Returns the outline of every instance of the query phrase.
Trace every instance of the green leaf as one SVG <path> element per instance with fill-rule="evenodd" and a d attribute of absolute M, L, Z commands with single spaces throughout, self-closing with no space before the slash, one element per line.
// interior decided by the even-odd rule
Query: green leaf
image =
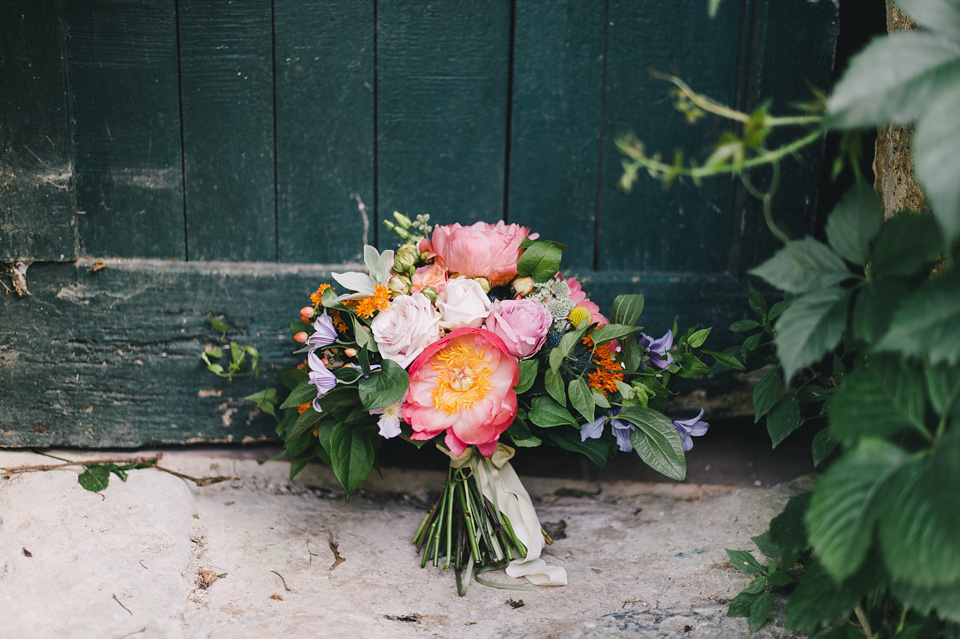
<path fill-rule="evenodd" d="M 883 222 L 883 204 L 877 192 L 869 185 L 856 185 L 846 193 L 828 217 L 825 230 L 829 244 L 841 257 L 853 263 L 863 266 L 867 262 L 870 244 L 877 235 Z"/>
<path fill-rule="evenodd" d="M 751 282 L 748 282 L 748 304 L 753 311 L 759 318 L 764 319 L 767 314 L 767 303 L 765 297 L 755 288 Z"/>
<path fill-rule="evenodd" d="M 956 443 L 946 447 L 954 450 L 942 453 L 942 442 L 933 459 L 928 455 L 914 458 L 899 466 L 890 481 L 884 486 L 883 511 L 880 515 L 879 535 L 885 563 L 895 580 L 905 581 L 922 586 L 942 586 L 957 581 L 960 574 L 960 538 L 957 534 L 957 519 L 950 518 L 959 511 L 957 484 L 939 484 L 944 480 L 957 482 L 960 477 L 960 467 L 941 467 L 944 473 L 935 475 L 936 457 L 945 454 L 944 461 L 955 463 L 957 459 Z"/>
<path fill-rule="evenodd" d="M 778 401 L 783 390 L 782 383 L 782 373 L 778 365 L 768 371 L 757 383 L 752 394 L 752 400 L 755 416 L 755 423 L 772 408 Z"/>
<path fill-rule="evenodd" d="M 686 475 L 686 463 L 680 434 L 670 419 L 658 411 L 638 406 L 630 406 L 622 409 L 616 418 L 628 422 L 638 427 L 630 433 L 631 444 L 642 460 L 653 469 L 670 478 L 679 481 L 684 480 Z"/>
<path fill-rule="evenodd" d="M 524 250 L 517 263 L 518 274 L 522 276 L 532 276 L 535 282 L 541 283 L 549 280 L 555 276 L 559 269 L 562 256 L 562 250 L 550 242 L 534 242 Z"/>
<path fill-rule="evenodd" d="M 378 352 L 378 346 L 371 332 L 352 312 L 350 316 L 355 337 L 358 347 L 367 349 L 369 352 L 374 353 Z"/>
<path fill-rule="evenodd" d="M 615 339 L 619 339 L 631 334 L 638 329 L 634 325 L 608 324 L 596 328 L 591 334 L 594 343 L 598 345 Z"/>
<path fill-rule="evenodd" d="M 759 596 L 759 592 L 748 592 L 745 590 L 740 593 L 732 600 L 727 613 L 729 617 L 748 617 L 750 613 L 750 609 L 753 603 Z"/>
<path fill-rule="evenodd" d="M 946 89 L 931 102 L 926 113 L 918 122 L 913 139 L 913 158 L 917 180 L 927 195 L 933 212 L 944 232 L 944 249 L 948 249 L 954 240 L 960 237 L 960 165 L 956 160 L 956 143 L 960 136 L 960 87 L 960 83 Z M 955 6 L 952 13 L 955 17 L 960 13 Z"/>
<path fill-rule="evenodd" d="M 308 381 L 308 375 L 305 371 L 295 368 L 281 369 L 277 374 L 277 379 L 283 386 L 289 390 L 292 390 L 302 383 Z"/>
<path fill-rule="evenodd" d="M 728 556 L 735 569 L 740 572 L 746 574 L 758 574 L 763 571 L 763 567 L 749 551 L 725 549 Z"/>
<path fill-rule="evenodd" d="M 751 274 L 758 276 L 779 289 L 792 293 L 803 293 L 826 288 L 837 284 L 852 275 L 840 257 L 824 244 L 813 238 L 807 237 L 792 242 L 777 252 L 772 258 L 750 271 Z"/>
<path fill-rule="evenodd" d="M 906 13 L 914 22 L 936 33 L 942 34 L 956 40 L 960 40 L 960 11 L 957 4 L 954 0 L 896 0 L 897 8 Z"/>
<path fill-rule="evenodd" d="M 324 418 L 324 414 L 316 412 L 311 406 L 298 416 L 296 420 L 290 428 L 285 432 L 284 437 L 285 441 L 290 441 L 309 431 Z"/>
<path fill-rule="evenodd" d="M 794 579 L 787 573 L 782 570 L 776 569 L 768 577 L 768 581 L 771 586 L 782 587 L 790 584 L 794 582 Z"/>
<path fill-rule="evenodd" d="M 790 302 L 786 300 L 782 300 L 774 304 L 770 309 L 768 317 L 768 321 L 772 321 L 771 322 L 781 315 L 789 306 Z"/>
<path fill-rule="evenodd" d="M 347 494 L 351 494 L 368 475 L 373 466 L 375 455 L 370 436 L 371 431 L 366 429 L 359 429 L 344 423 L 337 423 L 333 428 L 330 435 L 331 455 L 331 460 L 334 472 Z"/>
<path fill-rule="evenodd" d="M 705 328 L 696 331 L 692 334 L 687 341 L 690 347 L 695 348 L 699 348 L 704 344 L 712 329 L 710 328 Z"/>
<path fill-rule="evenodd" d="M 572 405 L 580 414 L 584 418 L 585 422 L 590 423 L 594 421 L 595 408 L 595 404 L 593 396 L 586 382 L 581 378 L 577 378 L 570 381 L 568 387 L 568 394 Z"/>
<path fill-rule="evenodd" d="M 213 329 L 221 334 L 221 338 L 225 337 L 228 330 L 228 325 L 225 323 L 217 319 L 208 317 L 207 320 L 210 325 Z"/>
<path fill-rule="evenodd" d="M 870 257 L 873 273 L 876 277 L 909 276 L 922 272 L 940 254 L 942 247 L 942 237 L 941 232 L 934 218 L 928 215 L 904 212 L 885 221 L 872 248 Z"/>
<path fill-rule="evenodd" d="M 771 410 L 766 419 L 766 425 L 773 449 L 803 423 L 796 394 L 789 394 L 782 398 Z"/>
<path fill-rule="evenodd" d="M 837 441 L 830 435 L 829 428 L 823 428 L 815 435 L 811 446 L 813 462 L 815 466 L 819 466 L 835 449 L 837 445 Z"/>
<path fill-rule="evenodd" d="M 379 370 L 373 372 L 365 378 L 361 378 L 358 384 L 358 390 L 362 405 L 367 412 L 391 406 L 401 400 L 409 388 L 409 377 L 403 367 L 389 359 L 383 359 Z"/>
<path fill-rule="evenodd" d="M 879 561 L 870 561 L 855 575 L 841 583 L 834 580 L 819 561 L 811 563 L 801 576 L 788 604 L 786 619 L 787 627 L 809 634 L 839 617 L 847 615 L 860 603 L 861 599 L 880 586 L 883 580 L 882 569 Z"/>
<path fill-rule="evenodd" d="M 280 406 L 281 409 L 294 408 L 306 403 L 311 402 L 317 397 L 317 387 L 308 381 L 304 381 L 291 391 L 290 395 L 286 399 Z"/>
<path fill-rule="evenodd" d="M 99 492 L 106 489 L 109 483 L 110 470 L 103 465 L 90 465 L 85 467 L 85 471 L 78 476 L 78 483 L 85 489 L 92 492 Z"/>
<path fill-rule="evenodd" d="M 772 519 L 770 525 L 770 534 L 772 541 L 778 545 L 786 551 L 801 552 L 806 550 L 809 546 L 804 519 L 811 497 L 811 493 L 804 493 L 791 497 L 781 513 Z"/>
<path fill-rule="evenodd" d="M 833 129 L 845 129 L 878 126 L 892 123 L 907 124 L 922 114 L 927 105 L 944 87 L 956 83 L 960 77 L 960 45 L 929 33 L 910 31 L 900 31 L 874 40 L 854 57 L 827 102 L 826 127 Z"/>
<path fill-rule="evenodd" d="M 858 339 L 870 344 L 874 343 L 879 340 L 886 331 L 898 305 L 907 295 L 910 290 L 906 282 L 898 279 L 876 279 L 867 282 L 858 292 L 853 308 L 851 324 L 854 336 Z"/>
<path fill-rule="evenodd" d="M 584 322 L 580 327 L 563 335 L 558 346 L 550 354 L 550 360 L 551 368 L 557 368 L 554 365 L 554 351 L 559 351 L 563 357 L 568 356 L 582 339 L 584 335 L 589 327 L 588 323 Z"/>
<path fill-rule="evenodd" d="M 542 442 L 539 438 L 533 435 L 525 422 L 519 419 L 515 419 L 505 432 L 516 447 L 534 447 L 539 446 Z"/>
<path fill-rule="evenodd" d="M 528 359 L 519 362 L 519 372 L 518 383 L 514 391 L 519 395 L 527 391 L 535 382 L 539 366 L 537 359 Z"/>
<path fill-rule="evenodd" d="M 905 606 L 925 615 L 934 609 L 940 618 L 950 620 L 956 623 L 960 623 L 960 578 L 949 585 L 926 586 L 914 583 L 901 581 L 895 581 L 890 585 L 891 593 Z M 935 631 L 919 635 L 924 638 L 936 636 Z"/>
<path fill-rule="evenodd" d="M 749 319 L 744 319 L 734 322 L 730 327 L 731 332 L 745 332 L 753 330 L 762 326 L 759 322 Z"/>
<path fill-rule="evenodd" d="M 883 486 L 908 457 L 903 450 L 882 440 L 867 439 L 862 441 L 856 448 L 839 459 L 819 478 L 805 518 L 812 547 L 833 579 L 842 580 L 856 572 L 862 562 L 871 543 L 874 524 L 886 505 L 878 503 L 878 496 Z"/>
<path fill-rule="evenodd" d="M 924 422 L 925 392 L 922 375 L 897 357 L 874 356 L 870 358 L 865 366 L 858 367 L 843 378 L 836 391 L 830 405 L 829 424 L 830 435 L 847 447 L 853 447 L 861 438 L 869 437 L 885 438 L 902 430 L 914 427 L 925 432 Z"/>
<path fill-rule="evenodd" d="M 276 389 L 272 388 L 268 388 L 245 397 L 244 399 L 255 403 L 257 409 L 266 414 L 276 417 L 275 407 L 277 402 Z"/>
<path fill-rule="evenodd" d="M 894 314 L 888 331 L 876 346 L 874 350 L 899 352 L 903 355 L 928 358 L 931 363 L 947 362 L 953 365 L 960 363 L 960 330 L 956 329 L 960 321 L 960 273 L 955 270 L 936 277 L 924 283 L 902 303 Z"/>
<path fill-rule="evenodd" d="M 528 418 L 535 424 L 543 428 L 547 428 L 565 425 L 569 425 L 579 428 L 579 424 L 566 408 L 549 397 L 543 396 L 533 397 L 531 408 L 528 414 Z"/>
<path fill-rule="evenodd" d="M 207 356 L 217 359 L 221 358 L 223 355 L 222 349 L 218 347 L 207 348 L 204 352 Z"/>
<path fill-rule="evenodd" d="M 611 319 L 612 323 L 634 326 L 637 322 L 642 313 L 645 303 L 645 299 L 643 294 L 623 294 L 616 297 L 613 301 Z"/>
<path fill-rule="evenodd" d="M 736 355 L 726 352 L 719 352 L 703 350 L 703 353 L 713 356 L 718 363 L 729 368 L 742 371 L 745 370 L 745 366 Z"/>
<path fill-rule="evenodd" d="M 581 442 L 581 437 L 578 429 L 564 428 L 554 428 L 542 432 L 543 439 L 565 450 L 583 454 L 596 464 L 602 470 L 606 465 L 608 460 L 615 451 L 615 444 L 611 438 L 588 439 Z"/>
<path fill-rule="evenodd" d="M 804 295 L 794 300 L 777 321 L 776 326 L 777 335 L 775 339 L 777 350 L 786 379 L 790 380 L 800 368 L 816 362 L 838 344 L 846 326 L 849 292 L 839 288 L 829 288 Z"/>
<path fill-rule="evenodd" d="M 757 632 L 766 622 L 770 614 L 772 607 L 772 601 L 770 592 L 763 592 L 752 602 L 748 619 L 748 623 L 750 632 Z"/>
<path fill-rule="evenodd" d="M 566 405 L 566 398 L 563 379 L 558 370 L 548 369 L 544 375 L 544 381 L 545 387 L 550 396 L 560 405 Z"/>
<path fill-rule="evenodd" d="M 956 417 L 960 416 L 960 368 L 943 364 L 926 366 L 926 382 L 927 390 L 931 403 L 937 414 L 942 416 L 950 414 Z"/>
<path fill-rule="evenodd" d="M 774 542 L 769 531 L 757 536 L 751 538 L 760 551 L 767 557 L 772 558 L 778 558 L 782 553 L 782 548 Z"/>

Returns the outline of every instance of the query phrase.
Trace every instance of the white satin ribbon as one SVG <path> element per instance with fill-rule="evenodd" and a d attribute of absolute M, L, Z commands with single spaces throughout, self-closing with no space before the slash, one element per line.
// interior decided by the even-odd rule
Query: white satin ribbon
<path fill-rule="evenodd" d="M 498 510 L 506 515 L 518 540 L 528 549 L 525 557 L 512 560 L 504 571 L 513 578 L 525 577 L 533 585 L 567 585 L 567 577 L 564 568 L 548 566 L 540 556 L 545 543 L 538 518 L 529 495 L 509 462 L 514 455 L 514 449 L 499 442 L 494 452 L 489 459 L 474 453 L 474 447 L 468 447 L 462 455 L 456 457 L 442 446 L 437 447 L 451 457 L 452 468 L 469 466 L 477 478 L 482 493 Z"/>

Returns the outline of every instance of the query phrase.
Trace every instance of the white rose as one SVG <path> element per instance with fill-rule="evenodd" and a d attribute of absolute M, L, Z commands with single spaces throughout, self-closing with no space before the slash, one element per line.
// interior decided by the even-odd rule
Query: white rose
<path fill-rule="evenodd" d="M 405 368 L 429 345 L 439 339 L 443 333 L 440 327 L 441 316 L 422 293 L 411 295 L 402 295 L 394 298 L 389 308 L 379 313 L 371 323 L 372 332 L 382 357 L 393 361 Z"/>
<path fill-rule="evenodd" d="M 490 312 L 491 306 L 489 299 L 479 283 L 471 279 L 463 278 L 455 278 L 448 281 L 443 292 L 438 295 L 436 303 L 442 317 L 440 325 L 444 329 L 451 330 L 462 328 L 479 328 Z"/>

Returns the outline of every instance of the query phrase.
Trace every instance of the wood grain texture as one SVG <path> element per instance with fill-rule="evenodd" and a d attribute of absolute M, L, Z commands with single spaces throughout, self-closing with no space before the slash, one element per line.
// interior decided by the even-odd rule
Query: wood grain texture
<path fill-rule="evenodd" d="M 273 364 L 285 366 L 297 363 L 287 325 L 320 282 L 329 279 L 329 266 L 169 262 L 158 260 L 106 260 L 107 268 L 94 272 L 89 258 L 70 265 L 42 264 L 31 268 L 31 298 L 0 296 L 0 385 L 5 391 L 0 408 L 0 447 L 40 446 L 129 447 L 166 443 L 258 441 L 275 438 L 272 419 L 254 413 L 242 397 L 270 385 L 270 377 L 241 379 L 230 384 L 206 371 L 198 355 L 205 346 L 215 344 L 217 337 L 204 320 L 207 315 L 222 315 L 231 327 L 228 337 L 256 345 Z M 595 275 L 584 284 L 592 299 L 608 310 L 615 294 L 642 291 L 648 298 L 642 322 L 648 332 L 660 334 L 669 328 L 672 313 L 684 324 L 711 317 L 719 327 L 743 316 L 746 305 L 742 281 L 726 276 L 678 276 L 649 274 L 643 277 Z M 722 332 L 711 337 L 711 343 L 721 344 Z"/>
<path fill-rule="evenodd" d="M 187 225 L 188 260 L 276 261 L 276 233 L 272 16 L 270 0 L 179 0 L 179 28 Z"/>
<path fill-rule="evenodd" d="M 435 223 L 494 221 L 502 217 L 504 197 L 510 22 L 510 4 L 504 0 L 454 0 L 426 3 L 411 3 L 400 0 L 381 0 L 378 4 L 377 84 L 378 88 L 378 206 L 381 219 L 396 210 L 409 214 L 429 213 Z"/>
<path fill-rule="evenodd" d="M 374 3 L 351 0 L 275 0 L 278 196 L 278 238 L 280 262 L 318 262 L 361 261 L 363 244 L 373 243 L 376 221 L 374 207 L 374 49 Z"/>
<path fill-rule="evenodd" d="M 724 129 L 725 124 L 707 117 L 692 127 L 673 106 L 669 83 L 650 76 L 649 70 L 677 75 L 698 91 L 726 104 L 733 103 L 737 86 L 737 58 L 740 20 L 738 3 L 722 2 L 717 18 L 709 19 L 704 3 L 696 0 L 668 3 L 639 3 L 626 0 L 610 0 L 607 48 L 607 73 L 605 108 L 604 180 L 601 187 L 602 207 L 598 236 L 599 268 L 614 270 L 654 270 L 690 273 L 719 273 L 727 266 L 725 246 L 731 230 L 727 212 L 732 193 L 732 181 L 721 179 L 706 181 L 700 188 L 681 180 L 665 192 L 660 182 L 642 175 L 629 195 L 618 189 L 622 158 L 612 142 L 618 133 L 632 129 L 644 143 L 649 153 L 660 153 L 666 162 L 672 161 L 677 148 L 699 156 L 711 137 Z"/>
<path fill-rule="evenodd" d="M 77 246 L 75 200 L 66 96 L 65 29 L 62 1 L 6 0 L 0 4 L 0 158 L 0 261 L 67 261 L 76 258 Z"/>
<path fill-rule="evenodd" d="M 175 0 L 146 0 L 135 4 L 121 0 L 71 0 L 66 8 L 70 32 L 69 63 L 77 170 L 77 183 L 81 250 L 84 254 L 97 256 L 186 258 L 184 223 L 183 180 L 178 85 Z"/>
<path fill-rule="evenodd" d="M 518 0 L 515 13 L 515 23 L 508 210 L 509 220 L 540 230 L 545 237 L 569 245 L 563 260 L 575 267 L 593 268 L 600 143 L 602 119 L 604 11 L 601 5 L 570 0 L 552 0 L 545 2 Z"/>

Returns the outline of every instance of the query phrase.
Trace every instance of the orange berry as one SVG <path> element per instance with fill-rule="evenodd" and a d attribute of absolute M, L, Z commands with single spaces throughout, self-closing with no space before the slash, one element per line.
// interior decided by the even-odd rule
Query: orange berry
<path fill-rule="evenodd" d="M 307 320 L 311 319 L 315 315 L 315 311 L 313 307 L 309 306 L 304 306 L 300 311 L 301 317 L 307 318 Z"/>
<path fill-rule="evenodd" d="M 357 355 L 357 351 L 355 348 L 349 347 L 344 349 L 344 354 L 348 357 L 354 357 Z"/>
<path fill-rule="evenodd" d="M 304 343 L 308 340 L 308 335 L 305 331 L 300 331 L 293 336 L 294 340 L 300 343 Z"/>

